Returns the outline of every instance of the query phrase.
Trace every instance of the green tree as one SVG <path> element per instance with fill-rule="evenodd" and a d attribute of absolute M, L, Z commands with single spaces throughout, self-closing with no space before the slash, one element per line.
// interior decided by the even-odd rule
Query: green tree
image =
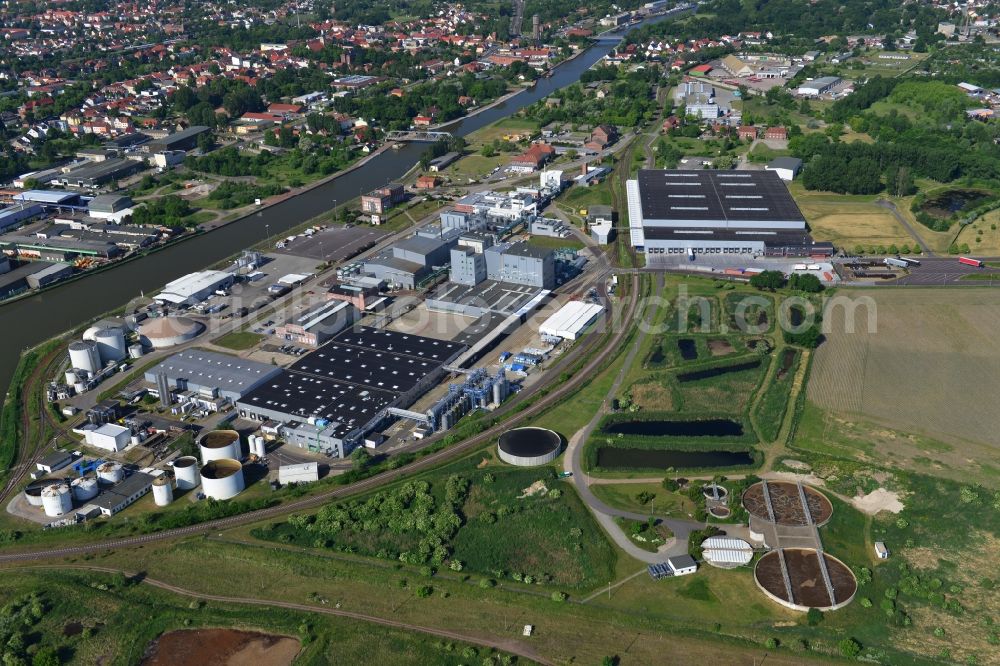
<path fill-rule="evenodd" d="M 861 654 L 862 646 L 856 639 L 849 637 L 841 640 L 838 644 L 839 649 L 842 655 L 848 658 L 856 658 Z"/>

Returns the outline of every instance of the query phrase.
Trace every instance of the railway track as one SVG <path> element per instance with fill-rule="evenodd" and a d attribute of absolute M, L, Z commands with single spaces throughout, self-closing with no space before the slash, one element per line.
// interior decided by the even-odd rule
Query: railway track
<path fill-rule="evenodd" d="M 133 537 L 107 540 L 78 546 L 4 553 L 0 555 L 0 563 L 26 562 L 46 558 L 76 556 L 113 549 L 133 547 L 235 527 L 321 506 L 332 500 L 371 490 L 460 456 L 497 437 L 501 431 L 540 414 L 571 394 L 590 379 L 606 358 L 599 350 L 618 349 L 629 332 L 629 323 L 634 319 L 639 300 L 640 277 L 633 272 L 629 297 L 617 326 L 613 309 L 608 309 L 605 320 L 609 327 L 603 334 L 587 336 L 585 342 L 565 355 L 549 372 L 550 376 L 557 377 L 576 363 L 581 357 L 587 359 L 583 366 L 574 372 L 568 380 L 545 393 L 536 401 L 522 408 L 525 402 L 546 388 L 539 384 L 519 394 L 523 398 L 510 402 L 494 412 L 495 416 L 510 416 L 505 420 L 457 444 L 430 454 L 405 466 L 301 500 L 238 515 L 180 528 Z M 437 436 L 406 452 L 416 452 L 434 445 L 439 441 Z M 601 271 L 604 278 L 611 271 Z M 7 492 L 15 486 L 8 485 Z"/>
<path fill-rule="evenodd" d="M 19 485 L 30 471 L 32 466 L 42 457 L 45 451 L 45 437 L 46 427 L 50 427 L 59 435 L 66 431 L 54 421 L 48 411 L 43 394 L 38 397 L 38 412 L 44 424 L 39 432 L 40 439 L 29 448 L 25 446 L 26 439 L 32 431 L 31 410 L 27 408 L 34 392 L 52 373 L 52 369 L 60 359 L 65 350 L 60 344 L 58 347 L 42 357 L 22 387 L 21 401 L 24 406 L 20 416 L 20 433 L 21 441 L 11 468 L 12 474 L 0 491 L 0 503 L 4 502 Z"/>

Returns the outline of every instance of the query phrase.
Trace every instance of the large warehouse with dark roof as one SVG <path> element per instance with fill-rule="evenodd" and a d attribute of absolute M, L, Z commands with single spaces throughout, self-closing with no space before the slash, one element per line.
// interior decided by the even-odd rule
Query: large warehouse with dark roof
<path fill-rule="evenodd" d="M 445 374 L 444 366 L 452 361 L 466 349 L 464 344 L 381 329 L 358 326 L 345 330 L 326 343 L 242 396 L 237 405 L 241 417 L 256 421 L 274 421 L 282 424 L 282 437 L 289 443 L 343 457 L 385 419 L 388 408 L 405 408 L 438 383 Z"/>
<path fill-rule="evenodd" d="M 815 243 L 807 231 L 805 219 L 785 185 L 775 173 L 767 171 L 701 170 L 640 170 L 636 179 L 627 181 L 626 190 L 629 210 L 631 243 L 637 250 L 646 252 L 648 264 L 655 265 L 658 259 L 685 256 L 693 258 L 699 255 L 790 256 L 825 255 L 833 253 L 829 243 Z"/>

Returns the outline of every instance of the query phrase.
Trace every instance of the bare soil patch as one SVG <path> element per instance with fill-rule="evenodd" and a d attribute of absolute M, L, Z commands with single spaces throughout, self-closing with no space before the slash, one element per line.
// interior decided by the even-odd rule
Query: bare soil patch
<path fill-rule="evenodd" d="M 290 637 L 229 629 L 173 630 L 162 635 L 151 644 L 142 662 L 143 666 L 243 666 L 249 664 L 256 666 L 290 666 L 300 650 L 299 640 Z"/>
<path fill-rule="evenodd" d="M 729 341 L 724 339 L 710 339 L 707 343 L 708 348 L 712 356 L 722 356 L 733 353 L 735 349 Z"/>
<path fill-rule="evenodd" d="M 868 515 L 874 515 L 882 511 L 886 511 L 895 514 L 900 513 L 905 508 L 898 494 L 881 487 L 865 495 L 859 495 L 852 498 L 851 504 L 860 511 Z"/>

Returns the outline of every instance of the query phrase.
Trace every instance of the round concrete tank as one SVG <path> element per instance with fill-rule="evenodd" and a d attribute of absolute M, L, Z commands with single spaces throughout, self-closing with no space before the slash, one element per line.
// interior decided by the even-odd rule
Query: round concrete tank
<path fill-rule="evenodd" d="M 126 357 L 127 351 L 124 333 L 121 328 L 115 327 L 101 329 L 94 334 L 94 341 L 97 345 L 102 363 L 115 362 L 122 360 Z"/>
<path fill-rule="evenodd" d="M 87 384 L 82 382 L 78 382 L 74 385 L 74 389 L 77 394 L 83 394 L 87 389 Z"/>
<path fill-rule="evenodd" d="M 142 323 L 138 330 L 140 340 L 144 345 L 158 349 L 171 347 L 193 339 L 204 330 L 204 325 L 187 317 L 157 317 Z"/>
<path fill-rule="evenodd" d="M 203 465 L 215 460 L 224 459 L 233 459 L 238 460 L 242 458 L 242 452 L 239 434 L 232 430 L 213 430 L 200 437 L 199 446 Z"/>
<path fill-rule="evenodd" d="M 176 478 L 176 485 L 178 490 L 186 490 L 194 488 L 199 484 L 199 480 L 197 459 L 192 456 L 184 456 L 175 460 L 173 463 L 174 474 Z"/>
<path fill-rule="evenodd" d="M 106 462 L 97 467 L 97 476 L 99 481 L 106 484 L 115 484 L 121 482 L 124 476 L 122 464 L 115 462 Z"/>
<path fill-rule="evenodd" d="M 101 362 L 97 344 L 91 341 L 80 341 L 71 343 L 68 347 L 71 366 L 76 369 L 81 369 L 95 375 L 101 368 Z"/>
<path fill-rule="evenodd" d="M 202 490 L 207 497 L 218 500 L 230 499 L 240 493 L 244 488 L 244 481 L 241 463 L 234 459 L 223 459 L 210 460 L 201 470 L 200 474 Z"/>
<path fill-rule="evenodd" d="M 152 484 L 152 490 L 154 502 L 157 506 L 165 506 L 169 504 L 173 501 L 173 491 L 172 480 L 168 475 L 164 474 L 156 478 Z"/>
<path fill-rule="evenodd" d="M 140 344 L 132 344 L 128 349 L 129 357 L 133 359 L 141 358 L 144 354 L 144 347 Z"/>
<path fill-rule="evenodd" d="M 74 386 L 79 380 L 76 373 L 72 370 L 67 370 L 64 375 L 65 383 L 69 386 Z"/>
<path fill-rule="evenodd" d="M 91 499 L 97 495 L 99 491 L 98 483 L 96 478 L 92 476 L 85 476 L 72 480 L 71 487 L 73 498 L 79 502 L 85 502 Z"/>
<path fill-rule="evenodd" d="M 43 490 L 57 482 L 51 478 L 31 482 L 25 487 L 24 492 L 27 501 L 29 505 L 39 507 L 43 506 L 42 495 Z"/>
<path fill-rule="evenodd" d="M 561 450 L 562 441 L 560 435 L 552 430 L 536 427 L 523 427 L 506 431 L 500 436 L 498 444 L 498 452 L 500 459 L 509 464 L 520 466 L 535 466 L 547 464 L 557 458 Z"/>
<path fill-rule="evenodd" d="M 72 498 L 69 485 L 62 483 L 55 483 L 43 489 L 41 495 L 43 508 L 46 515 L 50 517 L 58 517 L 72 511 Z"/>

